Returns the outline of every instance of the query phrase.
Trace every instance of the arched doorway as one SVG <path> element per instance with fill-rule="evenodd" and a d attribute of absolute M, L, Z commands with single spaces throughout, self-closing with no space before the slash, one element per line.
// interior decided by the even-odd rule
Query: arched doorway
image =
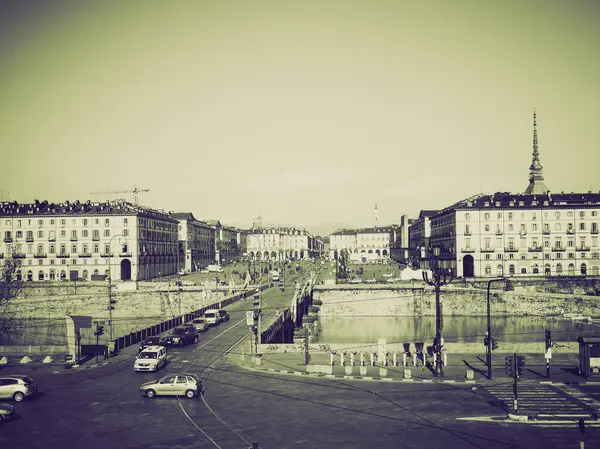
<path fill-rule="evenodd" d="M 544 272 L 546 276 L 550 276 L 551 274 L 551 268 L 549 264 L 546 264 L 544 268 Z"/>
<path fill-rule="evenodd" d="M 52 268 L 49 273 L 49 279 L 53 281 L 54 279 L 55 281 L 55 272 Z"/>
<path fill-rule="evenodd" d="M 581 264 L 581 274 L 583 275 L 587 275 L 587 268 L 586 264 Z"/>
<path fill-rule="evenodd" d="M 539 274 L 539 268 L 537 264 L 533 264 L 533 270 L 532 268 L 533 274 Z"/>
<path fill-rule="evenodd" d="M 568 275 L 570 276 L 574 276 L 575 273 L 575 269 L 574 264 L 569 264 L 568 269 Z"/>
<path fill-rule="evenodd" d="M 61 281 L 65 281 L 66 279 L 66 272 L 65 270 L 61 270 L 60 275 L 60 279 Z"/>
<path fill-rule="evenodd" d="M 336 251 L 334 251 L 334 259 L 337 259 L 338 257 L 338 252 Z"/>
<path fill-rule="evenodd" d="M 473 256 L 469 255 L 467 255 L 463 257 L 463 277 L 473 277 L 474 275 L 474 261 Z"/>
<path fill-rule="evenodd" d="M 27 281 L 32 281 L 33 279 L 33 273 L 30 269 L 27 273 Z"/>
<path fill-rule="evenodd" d="M 87 270 L 83 270 L 82 275 L 82 280 L 87 281 L 88 279 L 88 272 Z"/>
<path fill-rule="evenodd" d="M 43 281 L 44 279 L 44 273 L 41 269 L 38 274 L 38 279 L 39 281 Z"/>
<path fill-rule="evenodd" d="M 560 276 L 561 274 L 562 276 L 562 263 L 561 265 L 560 263 L 556 265 L 556 274 Z"/>
<path fill-rule="evenodd" d="M 129 259 L 125 259 L 121 261 L 121 280 L 130 280 L 131 278 L 131 263 Z"/>

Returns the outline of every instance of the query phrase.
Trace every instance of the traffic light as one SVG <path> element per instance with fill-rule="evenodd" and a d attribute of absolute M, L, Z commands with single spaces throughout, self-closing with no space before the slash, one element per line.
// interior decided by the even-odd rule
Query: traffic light
<path fill-rule="evenodd" d="M 519 376 L 523 376 L 525 371 L 526 363 L 525 356 L 518 356 L 517 359 L 517 375 Z"/>
<path fill-rule="evenodd" d="M 506 356 L 505 359 L 505 370 L 506 374 L 513 378 L 514 374 L 513 357 L 513 356 Z"/>
<path fill-rule="evenodd" d="M 104 331 L 104 326 L 98 325 L 97 326 L 96 331 L 94 333 L 95 336 L 98 336 L 103 335 Z"/>
<path fill-rule="evenodd" d="M 487 347 L 489 346 L 489 337 L 487 336 L 485 337 L 484 338 L 484 346 Z"/>
<path fill-rule="evenodd" d="M 109 303 L 109 307 L 108 305 L 107 310 L 115 310 L 115 308 L 114 304 L 118 303 L 116 302 L 118 301 L 114 299 L 110 299 Z"/>
<path fill-rule="evenodd" d="M 495 339 L 492 338 L 491 340 L 492 346 L 492 350 L 498 349 L 499 346 L 498 345 Z"/>
<path fill-rule="evenodd" d="M 551 335 L 551 331 L 548 329 L 546 329 L 545 334 L 546 350 L 550 349 L 552 345 Z"/>

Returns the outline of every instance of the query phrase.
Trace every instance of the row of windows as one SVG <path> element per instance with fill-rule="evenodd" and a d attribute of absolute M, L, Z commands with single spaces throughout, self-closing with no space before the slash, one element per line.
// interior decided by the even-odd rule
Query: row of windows
<path fill-rule="evenodd" d="M 544 266 L 544 275 L 550 275 L 554 274 L 559 275 L 563 275 L 563 267 L 561 264 L 557 264 L 553 274 L 549 263 Z M 575 268 L 574 264 L 569 264 L 567 271 L 567 275 L 575 275 Z M 582 264 L 580 267 L 580 271 L 581 275 L 588 275 L 588 270 L 586 264 Z M 596 276 L 600 274 L 600 267 L 596 265 L 593 265 L 591 274 Z M 540 274 L 540 267 L 534 264 L 531 268 L 531 274 Z M 484 269 L 485 275 L 492 275 L 492 268 L 490 265 L 486 265 Z M 499 276 L 503 276 L 503 268 L 501 264 L 496 267 L 496 274 Z M 510 265 L 508 270 L 511 275 L 517 274 L 515 265 Z M 520 274 L 528 274 L 528 270 L 527 267 L 520 267 Z"/>
<path fill-rule="evenodd" d="M 600 253 L 591 253 L 590 259 L 600 259 Z M 554 253 L 554 259 L 563 259 L 563 253 Z M 567 253 L 567 259 L 576 259 L 576 254 L 574 253 Z M 487 253 L 483 256 L 485 260 L 490 260 L 493 258 L 491 253 Z M 545 260 L 551 260 L 553 254 L 547 253 L 543 255 Z M 515 254 L 510 252 L 507 256 L 508 260 L 516 259 Z M 504 258 L 503 252 L 496 254 L 496 259 L 501 260 Z M 536 260 L 540 258 L 538 254 L 534 254 L 529 258 Z M 586 253 L 581 253 L 579 256 L 580 259 L 587 259 Z M 527 260 L 527 254 L 521 254 L 520 257 L 521 260 Z"/>
<path fill-rule="evenodd" d="M 78 230 L 72 230 L 70 234 L 70 239 L 78 239 Z M 34 239 L 34 231 L 28 230 L 30 231 L 26 231 L 26 239 Z M 12 231 L 5 231 L 4 235 L 4 239 L 7 240 L 12 239 Z M 100 238 L 100 230 L 92 230 L 92 238 Z M 55 239 L 55 231 L 51 229 L 48 233 L 48 239 Z M 81 237 L 85 238 L 89 237 L 89 230 L 81 230 Z M 15 231 L 15 238 L 18 239 L 23 238 L 23 231 Z M 37 238 L 44 238 L 44 230 L 37 230 Z M 111 233 L 109 229 L 105 229 L 103 232 L 103 237 L 110 237 Z M 67 237 L 67 230 L 60 230 L 60 237 L 65 238 Z M 125 237 L 129 236 L 129 233 L 127 229 L 121 230 L 121 234 Z"/>
<path fill-rule="evenodd" d="M 84 218 L 80 220 L 83 226 L 88 226 L 92 219 Z M 17 219 L 15 223 L 17 227 L 22 227 L 25 220 Z M 37 225 L 41 228 L 44 224 L 45 220 L 41 219 L 37 219 Z M 61 226 L 66 226 L 67 219 L 62 219 L 58 220 Z M 104 218 L 104 226 L 110 226 L 110 218 Z M 34 220 L 28 218 L 27 223 L 28 227 L 29 226 L 35 225 Z M 123 226 L 128 226 L 128 218 L 123 218 L 122 222 Z M 8 219 L 4 222 L 7 226 L 11 226 L 12 223 L 10 219 Z M 99 225 L 100 223 L 100 219 L 95 217 L 94 224 Z M 77 225 L 77 219 L 73 218 L 71 222 L 73 225 Z M 50 219 L 50 225 L 55 225 L 55 219 Z"/>
<path fill-rule="evenodd" d="M 590 231 L 593 233 L 598 233 L 598 223 L 594 222 L 595 223 L 591 223 Z M 586 223 L 579 223 L 579 231 L 586 231 L 587 228 Z M 566 228 L 567 232 L 574 231 L 573 223 L 568 223 Z M 531 223 L 531 231 L 538 231 L 538 223 Z M 561 223 L 555 223 L 554 230 L 561 231 L 562 227 Z M 550 223 L 545 223 L 543 227 L 543 231 L 550 231 Z M 491 232 L 491 228 L 489 224 L 484 224 L 484 232 Z M 471 232 L 471 228 L 469 224 L 465 224 L 465 233 L 467 234 Z M 502 232 L 502 228 L 500 224 L 497 224 L 495 230 L 498 234 Z M 519 230 L 521 232 L 526 232 L 527 230 L 525 224 L 521 224 Z M 514 231 L 514 224 L 508 224 L 508 231 Z"/>
<path fill-rule="evenodd" d="M 554 211 L 553 216 L 556 220 L 561 218 L 561 211 Z M 580 218 L 586 218 L 586 211 L 581 209 L 578 213 Z M 570 210 L 565 212 L 566 217 L 573 217 L 575 212 Z M 515 216 L 515 212 L 508 212 L 508 220 L 513 220 Z M 550 216 L 550 211 L 544 211 L 542 216 L 547 220 Z M 496 212 L 496 219 L 503 219 L 503 212 Z M 590 216 L 594 217 L 598 216 L 598 211 L 593 210 L 588 212 L 590 212 Z M 484 220 L 490 220 L 492 214 L 487 212 L 484 215 Z M 536 220 L 538 215 L 537 216 L 537 211 L 533 211 L 531 217 L 532 220 Z M 465 213 L 465 220 L 468 221 L 472 218 L 470 213 Z M 526 214 L 523 210 L 520 214 L 520 219 L 525 219 Z"/>
<path fill-rule="evenodd" d="M 588 249 L 587 244 L 587 240 L 584 236 L 580 238 L 578 248 Z M 531 239 L 531 248 L 542 248 L 536 236 Z M 509 237 L 507 243 L 509 249 L 516 249 L 514 237 Z M 563 248 L 562 239 L 559 237 L 554 240 L 554 248 Z M 492 242 L 490 238 L 485 238 L 484 243 L 484 248 L 491 248 Z M 503 239 L 496 239 L 496 247 L 501 248 L 505 247 Z M 520 241 L 520 247 L 524 249 L 528 247 L 526 238 L 522 238 Z M 543 248 L 550 248 L 551 239 L 543 239 Z M 576 247 L 575 240 L 571 239 L 567 241 L 567 247 Z M 598 237 L 592 237 L 592 247 L 598 247 Z M 471 247 L 471 239 L 465 239 L 465 245 L 467 249 Z"/>

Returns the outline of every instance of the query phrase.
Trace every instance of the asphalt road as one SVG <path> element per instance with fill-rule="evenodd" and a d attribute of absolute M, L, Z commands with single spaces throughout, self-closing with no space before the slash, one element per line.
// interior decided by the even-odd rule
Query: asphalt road
<path fill-rule="evenodd" d="M 35 378 L 43 394 L 37 398 L 16 404 L 21 419 L 0 426 L 0 448 L 147 448 L 246 448 L 255 440 L 264 448 L 401 448 L 497 448 L 520 447 L 569 448 L 578 447 L 579 430 L 575 421 L 550 428 L 518 423 L 464 421 L 456 418 L 502 415 L 501 410 L 488 404 L 487 398 L 467 385 L 437 384 L 393 384 L 362 381 L 343 381 L 320 378 L 270 375 L 241 368 L 221 356 L 248 333 L 244 311 L 251 309 L 251 299 L 230 305 L 231 320 L 203 333 L 199 344 L 168 351 L 170 360 L 166 368 L 156 373 L 134 373 L 132 351 L 114 358 L 105 366 L 79 371 L 55 373 L 51 367 L 16 367 L 2 370 L 23 372 Z M 157 379 L 168 373 L 185 371 L 203 376 L 206 392 L 203 399 L 145 398 L 138 393 L 139 385 L 147 380 Z M 278 288 L 263 292 L 263 306 L 271 311 L 289 301 L 289 292 L 284 301 Z M 585 447 L 600 447 L 600 432 L 595 428 L 589 428 Z M 237 357 L 238 345 L 230 356 Z"/>

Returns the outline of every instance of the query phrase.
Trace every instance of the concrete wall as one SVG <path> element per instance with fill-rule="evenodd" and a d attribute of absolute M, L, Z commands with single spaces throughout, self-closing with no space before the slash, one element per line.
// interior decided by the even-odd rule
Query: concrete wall
<path fill-rule="evenodd" d="M 435 293 L 432 287 L 386 287 L 357 285 L 345 287 L 321 285 L 315 287 L 313 298 L 323 302 L 319 313 L 320 317 L 340 317 L 356 315 L 367 316 L 435 316 Z M 600 316 L 600 297 L 588 295 L 551 294 L 539 293 L 523 290 L 508 291 L 492 290 L 491 299 L 491 314 L 497 316 L 521 316 L 534 315 L 545 316 L 572 313 L 595 317 Z M 471 288 L 442 288 L 441 297 L 444 316 L 486 316 L 486 290 Z"/>

